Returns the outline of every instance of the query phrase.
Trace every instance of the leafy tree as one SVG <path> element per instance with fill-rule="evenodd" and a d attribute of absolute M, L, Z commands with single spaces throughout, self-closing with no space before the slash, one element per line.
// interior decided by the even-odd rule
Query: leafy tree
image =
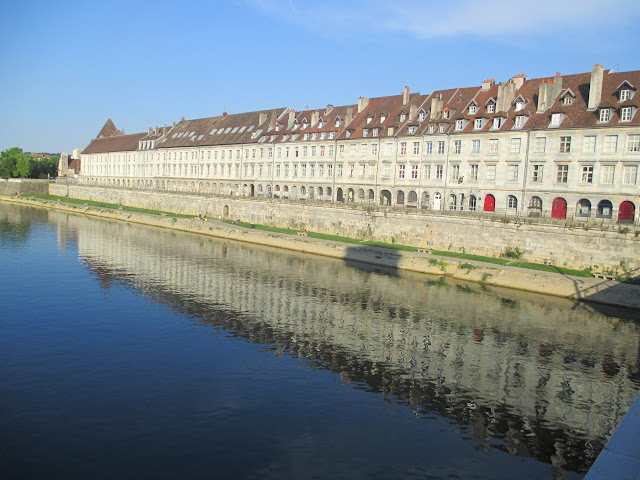
<path fill-rule="evenodd" d="M 22 151 L 19 147 L 14 147 L 3 151 L 0 155 L 0 177 L 5 178 L 11 178 L 15 177 L 16 169 L 19 159 L 24 155 Z"/>
<path fill-rule="evenodd" d="M 31 178 L 34 168 L 36 162 L 34 158 L 29 155 L 21 154 L 17 160 L 16 165 L 14 172 L 14 176 L 20 178 Z"/>

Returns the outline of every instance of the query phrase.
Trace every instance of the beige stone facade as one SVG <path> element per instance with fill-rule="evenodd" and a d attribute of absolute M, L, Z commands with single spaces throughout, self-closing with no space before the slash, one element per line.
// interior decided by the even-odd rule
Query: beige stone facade
<path fill-rule="evenodd" d="M 502 84 L 488 79 L 478 87 L 447 89 L 423 95 L 405 90 L 399 95 L 369 99 L 361 96 L 357 104 L 302 111 L 284 108 L 191 120 L 127 136 L 112 124 L 83 151 L 80 183 L 120 188 L 149 189 L 217 195 L 256 197 L 276 197 L 315 202 L 339 202 L 460 213 L 568 220 L 602 225 L 639 223 L 640 118 L 638 114 L 640 71 L 613 73 L 596 64 L 591 72 L 531 80 L 520 74 Z"/>

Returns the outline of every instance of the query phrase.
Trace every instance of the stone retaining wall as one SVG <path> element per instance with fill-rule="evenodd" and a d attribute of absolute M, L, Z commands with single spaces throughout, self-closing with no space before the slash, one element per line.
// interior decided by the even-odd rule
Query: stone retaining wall
<path fill-rule="evenodd" d="M 47 194 L 49 182 L 47 180 L 23 179 L 12 178 L 10 179 L 0 179 L 0 195 L 14 195 L 15 193 L 22 194 L 31 194 L 38 193 Z"/>
<path fill-rule="evenodd" d="M 296 203 L 287 201 L 246 198 L 209 197 L 185 194 L 85 186 L 51 184 L 49 192 L 53 194 L 159 210 L 196 215 L 200 213 L 217 218 L 230 218 L 255 223 L 283 227 L 306 228 L 312 231 L 378 241 L 490 256 L 500 256 L 507 248 L 518 249 L 524 252 L 521 260 L 539 263 L 549 262 L 559 266 L 580 269 L 591 267 L 596 271 L 614 270 L 622 273 L 623 269 L 640 270 L 640 230 L 636 227 L 623 228 L 609 226 L 607 231 L 592 227 L 588 229 L 581 225 L 542 225 L 517 223 L 515 218 L 506 223 L 499 218 L 482 218 L 400 211 L 329 204 L 324 205 Z"/>

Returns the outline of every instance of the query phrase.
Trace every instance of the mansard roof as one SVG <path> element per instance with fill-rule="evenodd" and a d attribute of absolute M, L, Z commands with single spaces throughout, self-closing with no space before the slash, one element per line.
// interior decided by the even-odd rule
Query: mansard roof
<path fill-rule="evenodd" d="M 133 151 L 138 149 L 139 141 L 148 134 L 146 133 L 136 133 L 138 134 L 120 135 L 94 139 L 83 151 L 82 154 L 90 154 L 116 152 L 127 151 Z"/>

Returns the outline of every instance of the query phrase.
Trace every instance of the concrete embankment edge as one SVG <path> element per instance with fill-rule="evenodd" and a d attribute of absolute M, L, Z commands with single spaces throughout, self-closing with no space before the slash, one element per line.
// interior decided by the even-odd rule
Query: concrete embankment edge
<path fill-rule="evenodd" d="M 436 275 L 445 275 L 462 280 L 585 301 L 640 310 L 640 286 L 593 278 L 573 277 L 560 274 L 523 269 L 450 258 L 441 258 L 425 253 L 418 253 L 327 241 L 308 237 L 280 234 L 238 227 L 215 220 L 204 222 L 196 218 L 178 218 L 64 203 L 53 201 L 24 198 L 4 197 L 0 201 L 31 206 L 51 208 L 68 212 L 158 227 L 285 249 L 305 253 L 325 256 L 343 260 Z"/>

